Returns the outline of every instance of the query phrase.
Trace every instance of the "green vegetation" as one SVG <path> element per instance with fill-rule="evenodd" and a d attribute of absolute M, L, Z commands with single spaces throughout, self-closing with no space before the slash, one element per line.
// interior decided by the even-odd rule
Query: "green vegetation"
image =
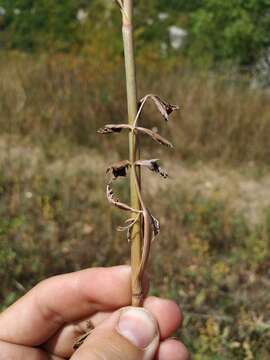
<path fill-rule="evenodd" d="M 169 43 L 168 26 L 175 25 L 185 28 L 188 32 L 187 45 L 184 50 L 173 51 L 169 46 L 167 57 L 173 57 L 183 55 L 193 62 L 202 66 L 211 66 L 225 63 L 247 67 L 254 64 L 263 56 L 270 46 L 270 21 L 269 16 L 270 4 L 269 0 L 207 0 L 173 1 L 150 0 L 138 2 L 136 9 L 136 36 L 138 52 L 150 49 L 155 56 L 161 57 L 165 55 L 161 50 L 161 43 Z M 46 51 L 84 52 L 93 44 L 100 42 L 109 46 L 114 56 L 121 55 L 122 49 L 120 36 L 111 37 L 111 33 L 118 33 L 119 13 L 112 1 L 98 0 L 87 1 L 83 0 L 64 0 L 56 2 L 51 0 L 0 0 L 0 24 L 1 30 L 0 39 L 2 46 L 6 49 L 18 49 L 29 52 Z M 159 13 L 167 13 L 167 18 L 159 18 Z M 80 10 L 82 17 L 78 16 Z"/>
<path fill-rule="evenodd" d="M 19 49 L 27 51 L 38 49 L 46 49 L 51 45 L 57 49 L 63 50 L 68 47 L 77 42 L 78 24 L 76 24 L 76 10 L 75 1 L 69 0 L 57 2 L 48 0 L 35 1 L 31 0 L 23 0 L 5 1 L 0 2 L 1 6 L 5 9 L 6 14 L 1 16 L 2 38 L 2 42 L 6 48 Z"/>
<path fill-rule="evenodd" d="M 270 0 L 253 1 L 255 0 L 231 0 L 227 1 L 217 0 L 205 0 L 200 8 L 192 14 L 191 18 L 193 42 L 191 40 L 191 53 L 200 58 L 199 61 L 203 61 L 207 60 L 215 63 L 229 61 L 234 64 L 238 64 L 246 66 L 254 64 L 263 53 L 270 46 L 270 20 L 269 16 Z"/>

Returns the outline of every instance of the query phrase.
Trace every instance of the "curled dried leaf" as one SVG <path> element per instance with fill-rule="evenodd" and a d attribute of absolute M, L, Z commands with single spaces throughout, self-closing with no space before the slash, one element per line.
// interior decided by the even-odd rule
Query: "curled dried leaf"
<path fill-rule="evenodd" d="M 164 178 L 167 178 L 168 176 L 168 175 L 167 171 L 161 168 L 158 162 L 160 160 L 158 159 L 153 159 L 149 160 L 139 160 L 135 162 L 136 165 L 141 166 L 147 167 L 149 170 L 154 172 L 157 173 Z"/>
<path fill-rule="evenodd" d="M 101 128 L 97 131 L 97 132 L 101 134 L 120 133 L 123 129 L 127 129 L 131 130 L 133 128 L 130 125 L 126 124 L 108 124 Z"/>
<path fill-rule="evenodd" d="M 140 132 L 149 136 L 156 142 L 167 147 L 172 148 L 174 148 L 173 147 L 172 143 L 167 140 L 157 133 L 149 129 L 141 127 L 136 127 L 135 130 L 136 131 Z"/>
<path fill-rule="evenodd" d="M 154 235 L 154 236 L 158 236 L 160 232 L 160 224 L 158 220 L 151 214 L 150 215 L 151 223 Z"/>
<path fill-rule="evenodd" d="M 130 161 L 126 160 L 115 163 L 106 169 L 106 174 L 111 174 L 113 180 L 119 177 L 126 177 L 128 168 L 132 165 L 131 164 Z"/>
<path fill-rule="evenodd" d="M 110 185 L 107 185 L 106 190 L 107 198 L 110 203 L 120 209 L 125 211 L 129 211 L 135 213 L 141 213 L 141 210 L 134 209 L 126 204 L 125 204 L 121 202 L 117 199 L 114 198 L 114 194 L 112 189 Z"/>
<path fill-rule="evenodd" d="M 179 106 L 175 105 L 173 105 L 163 100 L 158 96 L 153 94 L 150 94 L 148 95 L 142 99 L 141 99 L 140 103 L 146 102 L 145 101 L 146 98 L 150 98 L 154 103 L 156 106 L 158 110 L 166 121 L 170 120 L 169 119 L 169 115 L 174 111 L 179 109 Z"/>

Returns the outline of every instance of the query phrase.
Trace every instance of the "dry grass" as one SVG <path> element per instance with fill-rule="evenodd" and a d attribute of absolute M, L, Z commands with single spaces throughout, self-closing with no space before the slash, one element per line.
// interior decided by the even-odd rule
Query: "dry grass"
<path fill-rule="evenodd" d="M 236 74 L 232 75 L 228 74 L 225 75 L 193 72 L 188 68 L 178 69 L 171 71 L 161 79 L 163 96 L 173 100 L 182 106 L 181 116 L 170 126 L 172 136 L 177 150 L 182 157 L 192 159 L 196 161 L 201 160 L 217 159 L 232 163 L 253 161 L 260 162 L 268 162 L 270 154 L 268 143 L 268 136 L 270 129 L 269 115 L 270 107 L 270 96 L 269 92 L 253 89 L 248 86 L 248 80 Z M 160 81 L 154 80 L 151 84 L 152 91 L 160 92 Z M 154 118 L 154 114 L 150 113 L 148 117 Z"/>
<path fill-rule="evenodd" d="M 50 58 L 35 59 L 18 55 L 0 60 L 0 124 L 2 131 L 20 133 L 45 143 L 53 137 L 64 137 L 78 144 L 97 147 L 101 141 L 96 135 L 95 130 L 104 124 L 123 121 L 126 113 L 124 91 L 125 87 L 122 72 L 121 61 L 106 62 L 101 65 L 98 61 L 89 61 L 68 56 L 60 55 Z M 270 129 L 269 114 L 270 110 L 269 93 L 247 87 L 247 79 L 237 75 L 218 75 L 199 73 L 193 74 L 186 65 L 181 71 L 181 66 L 166 68 L 163 64 L 147 71 L 142 64 L 139 70 L 141 88 L 140 92 L 143 96 L 146 91 L 161 93 L 163 97 L 182 105 L 181 115 L 176 115 L 168 130 L 174 141 L 180 157 L 195 160 L 202 160 L 216 159 L 235 163 L 252 161 L 267 163 L 270 155 L 268 136 Z M 155 126 L 161 124 L 154 109 L 150 107 L 146 112 L 146 120 Z M 111 143 L 104 139 L 102 149 L 109 147 Z M 124 152 L 122 141 L 118 141 L 117 148 Z M 159 69 L 159 78 L 155 75 Z"/>

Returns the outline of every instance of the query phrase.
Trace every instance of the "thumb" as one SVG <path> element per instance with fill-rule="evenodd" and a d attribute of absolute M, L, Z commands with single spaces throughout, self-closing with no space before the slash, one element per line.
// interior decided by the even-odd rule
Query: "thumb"
<path fill-rule="evenodd" d="M 147 310 L 142 308 L 126 307 L 113 314 L 108 320 L 104 321 L 101 325 L 94 329 L 83 344 L 73 355 L 70 360 L 153 360 L 159 344 L 159 332 L 157 322 L 151 313 Z"/>

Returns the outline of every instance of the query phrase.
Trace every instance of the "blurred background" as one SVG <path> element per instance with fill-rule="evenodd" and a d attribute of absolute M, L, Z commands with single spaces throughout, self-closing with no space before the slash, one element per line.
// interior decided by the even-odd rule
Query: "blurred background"
<path fill-rule="evenodd" d="M 142 157 L 147 158 L 160 158 L 170 174 L 169 181 L 143 172 L 143 188 L 154 215 L 160 219 L 162 231 L 153 248 L 150 273 L 152 294 L 173 298 L 182 306 L 185 314 L 184 327 L 180 335 L 194 355 L 195 360 L 254 359 L 270 359 L 270 145 L 270 0 L 148 0 L 135 2 L 135 33 L 139 96 L 152 92 L 171 102 L 181 106 L 181 111 L 174 115 L 167 127 L 151 104 L 145 110 L 143 120 L 149 127 L 158 127 L 160 132 L 175 144 L 175 151 L 167 151 L 146 139 L 142 141 Z M 121 19 L 118 7 L 111 0 L 0 0 L 0 303 L 3 310 L 40 280 L 52 275 L 92 266 L 105 266 L 128 263 L 129 247 L 125 235 L 114 230 L 124 219 L 122 213 L 108 206 L 105 196 L 105 169 L 110 163 L 127 158 L 127 139 L 125 134 L 111 137 L 100 137 L 95 131 L 105 123 L 126 122 L 125 85 L 121 31 Z M 128 187 L 124 180 L 117 185 L 119 196 L 128 203 Z"/>

